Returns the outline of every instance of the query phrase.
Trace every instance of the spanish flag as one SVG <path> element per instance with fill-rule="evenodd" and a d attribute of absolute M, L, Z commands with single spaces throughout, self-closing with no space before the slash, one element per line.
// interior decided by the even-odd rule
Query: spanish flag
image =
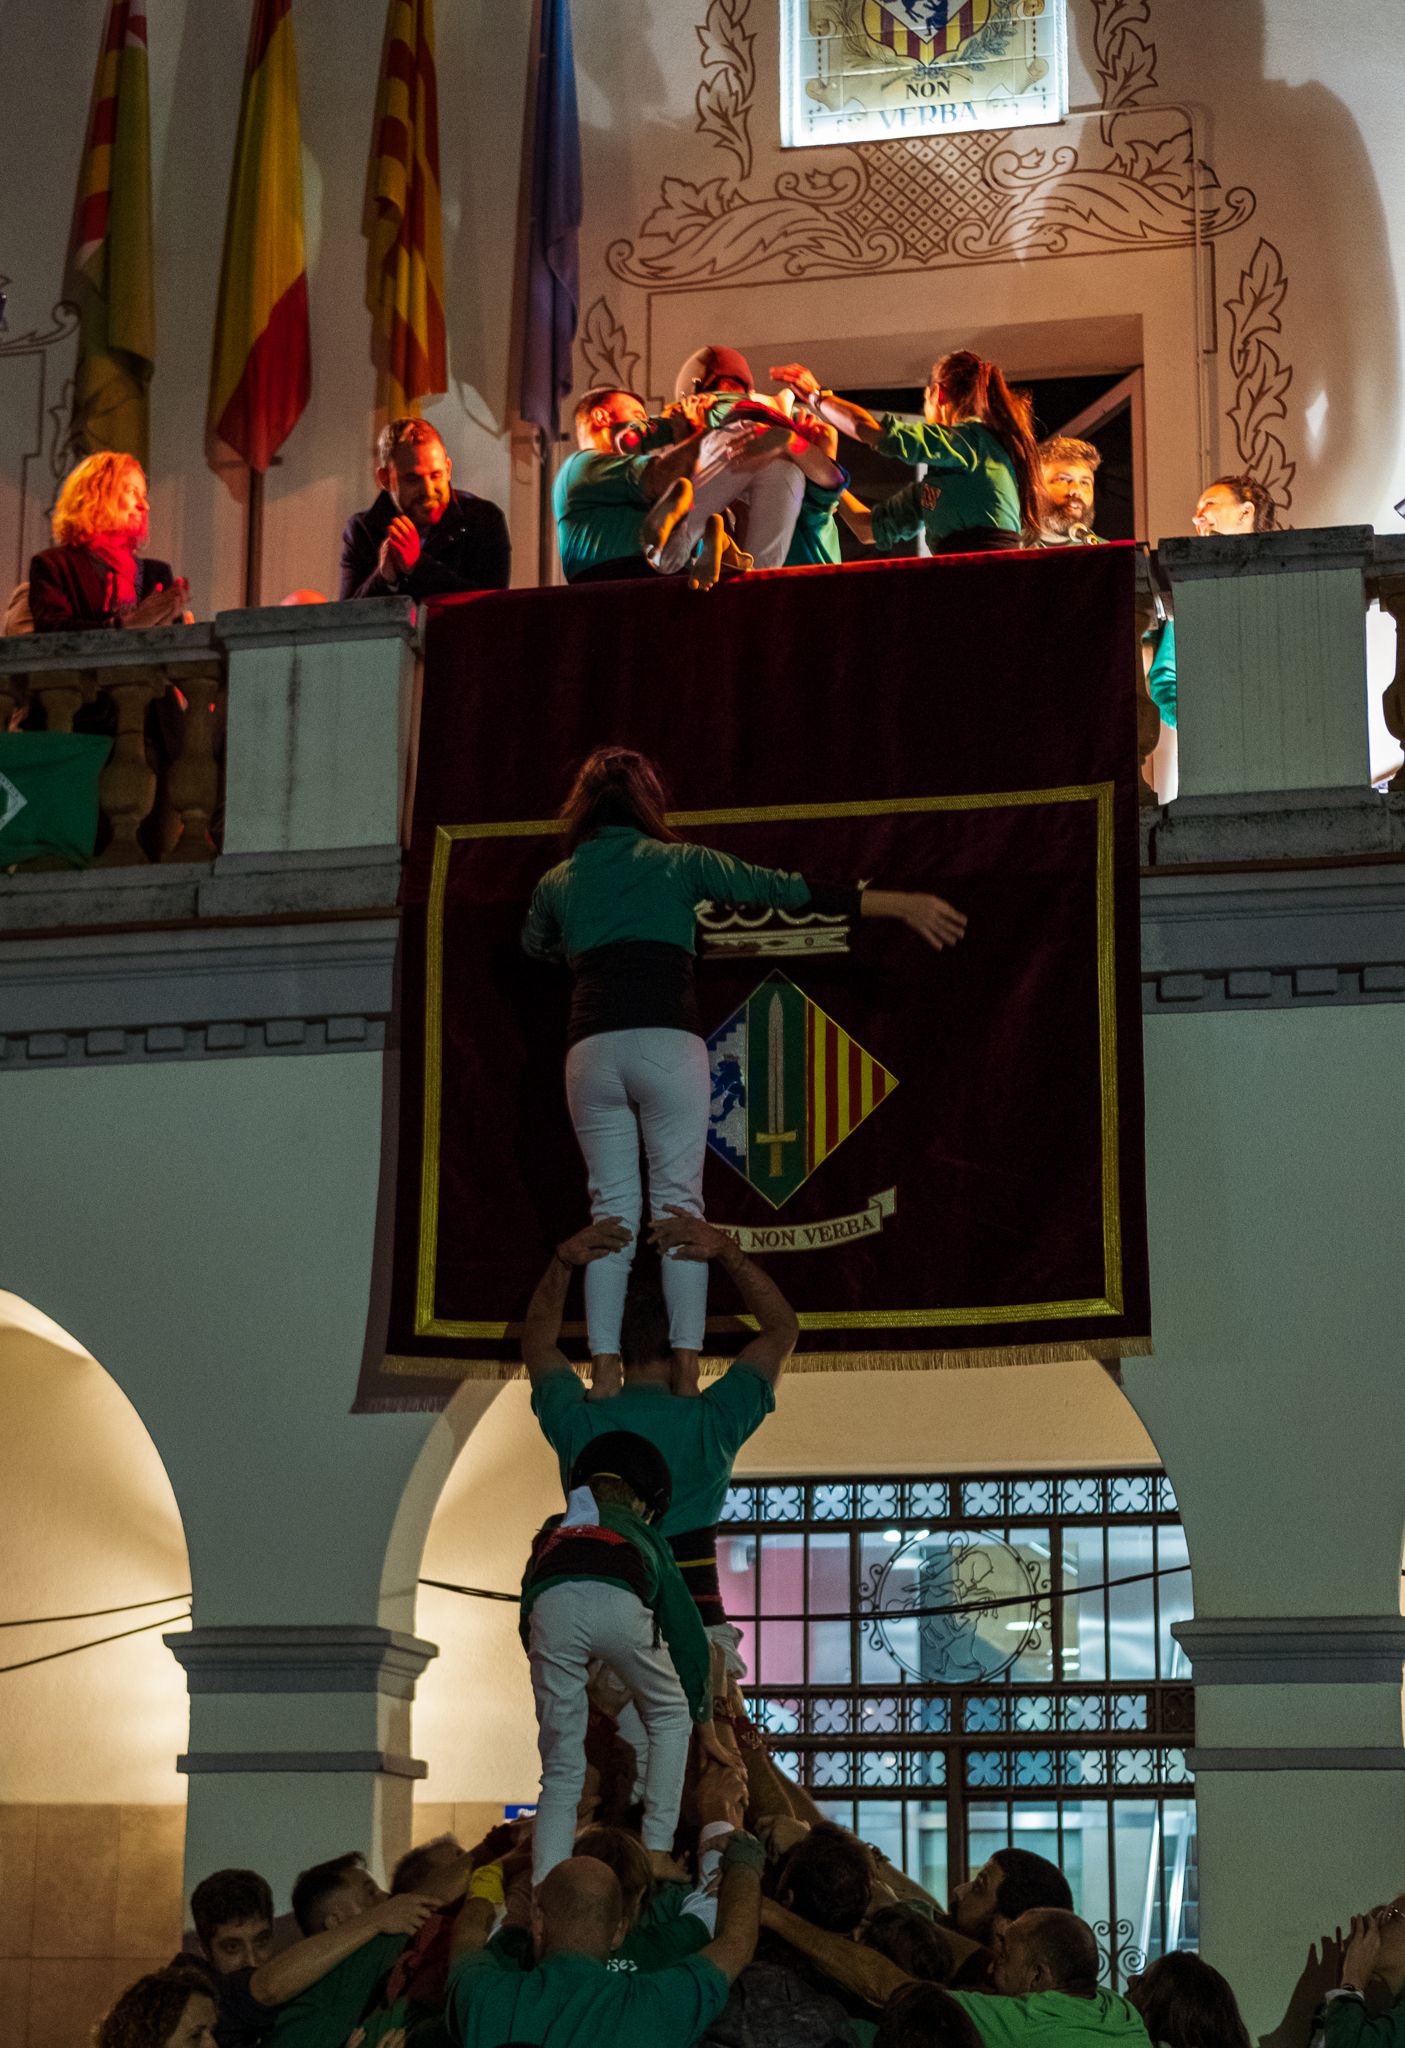
<path fill-rule="evenodd" d="M 373 317 L 373 346 L 377 369 L 377 404 L 390 418 L 416 411 L 420 400 L 447 391 L 437 99 L 432 0 L 389 0 L 372 148 L 365 228 L 368 244 L 367 302 Z"/>
<path fill-rule="evenodd" d="M 148 458 L 148 391 L 154 365 L 155 334 L 153 280 L 146 0 L 110 0 L 93 90 L 65 272 L 64 297 L 79 310 L 79 346 L 74 405 L 74 437 L 86 453 L 109 451 L 131 454 L 145 465 Z"/>
<path fill-rule="evenodd" d="M 255 0 L 226 223 L 209 400 L 209 431 L 234 450 L 253 471 L 264 472 L 306 407 L 311 387 L 310 336 L 304 239 L 297 76 L 290 0 Z"/>

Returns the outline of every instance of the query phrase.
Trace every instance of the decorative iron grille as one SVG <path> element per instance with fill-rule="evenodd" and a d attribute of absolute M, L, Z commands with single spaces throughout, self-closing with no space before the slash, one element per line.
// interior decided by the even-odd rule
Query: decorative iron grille
<path fill-rule="evenodd" d="M 1170 1482 L 1159 1470 L 1117 1473 L 753 1482 L 731 1488 L 718 1540 L 727 1613 L 743 1632 L 752 1710 L 779 1761 L 832 1817 L 860 1831 L 939 1896 L 1011 1841 L 1059 1862 L 1102 1946 L 1106 1979 L 1115 1987 L 1153 1955 L 1196 1942 L 1194 1788 L 1185 1753 L 1194 1740 L 1194 1705 L 1187 1664 L 1169 1629 L 1192 1611 L 1185 1543 Z"/>

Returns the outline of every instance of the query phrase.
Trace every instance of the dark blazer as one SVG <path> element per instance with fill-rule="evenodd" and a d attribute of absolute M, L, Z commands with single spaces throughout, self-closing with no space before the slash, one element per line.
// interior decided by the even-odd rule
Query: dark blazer
<path fill-rule="evenodd" d="M 41 552 L 30 561 L 29 602 L 35 632 L 94 629 L 113 625 L 118 613 L 108 605 L 109 571 L 91 551 L 80 544 L 65 544 Z M 170 586 L 175 580 L 170 564 L 153 558 L 142 558 L 137 565 L 137 600 Z"/>
<path fill-rule="evenodd" d="M 436 526 L 421 534 L 421 556 L 411 573 L 399 583 L 389 584 L 378 572 L 379 551 L 398 509 L 389 493 L 383 491 L 369 510 L 352 516 L 343 534 L 339 597 L 343 599 L 408 594 L 417 600 L 469 591 L 506 589 L 510 578 L 511 548 L 505 516 L 493 502 L 456 489 Z"/>

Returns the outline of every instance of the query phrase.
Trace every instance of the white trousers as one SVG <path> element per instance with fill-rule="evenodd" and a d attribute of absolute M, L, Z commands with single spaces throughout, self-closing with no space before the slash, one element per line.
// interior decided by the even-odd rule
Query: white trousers
<path fill-rule="evenodd" d="M 596 1034 L 569 1048 L 565 1071 L 568 1106 L 587 1169 L 592 1218 L 617 1217 L 634 1233 L 630 1244 L 585 1268 L 585 1301 L 591 1355 L 618 1353 L 626 1291 L 643 1209 L 641 1146 L 648 1163 L 650 1214 L 659 1217 L 668 1204 L 702 1215 L 702 1179 L 711 1101 L 710 1064 L 704 1041 L 678 1029 L 647 1028 Z M 707 1263 L 670 1257 L 661 1261 L 662 1287 L 669 1318 L 670 1343 L 677 1349 L 701 1350 L 704 1338 L 708 1279 Z"/>
<path fill-rule="evenodd" d="M 643 1797 L 643 1770 L 648 1750 L 647 1732 L 627 1688 L 613 1683 L 613 1674 L 606 1669 L 597 1676 L 593 1689 L 596 1704 L 615 1718 L 619 1738 L 634 1754 L 636 1761 L 632 1798 L 636 1801 Z M 731 1677 L 742 1683 L 747 1675 L 747 1667 L 740 1653 L 741 1632 L 729 1622 L 706 1625 L 710 1649 L 714 1699 L 722 1696 Z"/>
<path fill-rule="evenodd" d="M 669 1852 L 677 1829 L 692 1725 L 688 1702 L 666 1646 L 654 1643 L 654 1618 L 636 1596 L 623 1587 L 601 1581 L 575 1580 L 546 1589 L 533 1604 L 530 1617 L 530 1667 L 537 1712 L 542 1778 L 533 1836 L 533 1882 L 538 1885 L 551 1869 L 571 1855 L 586 1772 L 585 1740 L 589 1713 L 588 1668 L 593 1660 L 604 1660 L 625 1685 L 638 1712 L 643 1744 L 644 1847 Z"/>
<path fill-rule="evenodd" d="M 691 477 L 695 497 L 685 525 L 694 546 L 701 537 L 707 517 L 732 505 L 744 511 L 741 545 L 752 555 L 757 570 L 783 567 L 789 551 L 805 484 L 804 473 L 784 455 L 774 456 L 756 469 L 738 469 L 735 464 L 757 435 L 757 422 L 736 420 L 703 434 Z"/>

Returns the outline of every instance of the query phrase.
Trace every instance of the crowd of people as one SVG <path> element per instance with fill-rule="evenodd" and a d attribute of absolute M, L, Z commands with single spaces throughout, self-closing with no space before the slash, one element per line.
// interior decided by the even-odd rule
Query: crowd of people
<path fill-rule="evenodd" d="M 801 363 L 772 366 L 773 392 L 758 391 L 750 363 L 734 348 L 712 345 L 696 350 L 678 372 L 674 399 L 655 413 L 633 389 L 597 385 L 574 408 L 574 443 L 554 478 L 553 503 L 562 572 L 570 583 L 680 575 L 699 590 L 746 571 L 839 564 L 841 521 L 858 542 L 886 553 L 920 536 L 934 554 L 1098 544 L 1094 494 L 1100 453 L 1090 442 L 1059 434 L 1037 442 L 1030 393 L 1010 387 L 1000 368 L 968 350 L 951 351 L 931 366 L 920 423 L 869 411 L 829 390 Z M 512 548 L 501 508 L 452 482 L 453 465 L 437 429 L 419 417 L 389 421 L 376 443 L 376 501 L 349 519 L 341 542 L 340 599 L 404 594 L 418 600 L 508 587 Z M 167 563 L 146 557 L 147 481 L 134 457 L 102 452 L 84 459 L 63 482 L 52 516 L 53 545 L 36 556 L 5 610 L 4 632 L 156 627 L 190 619 L 188 588 Z M 1273 498 L 1252 476 L 1220 477 L 1200 495 L 1191 523 L 1198 534 L 1266 531 L 1274 522 Z M 846 441 L 865 445 L 917 471 L 912 483 L 869 505 L 855 495 L 841 457 Z M 1174 723 L 1174 636 L 1158 632 L 1150 657 L 1152 694 Z M 322 592 L 298 589 L 283 602 L 321 601 Z"/>

